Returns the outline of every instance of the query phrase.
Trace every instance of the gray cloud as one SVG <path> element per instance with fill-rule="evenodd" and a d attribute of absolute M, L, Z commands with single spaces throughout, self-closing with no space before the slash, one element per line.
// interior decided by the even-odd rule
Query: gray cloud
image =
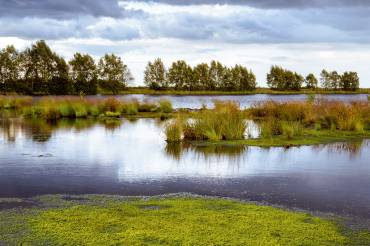
<path fill-rule="evenodd" d="M 152 1 L 165 3 L 173 5 L 179 5 L 202 4 L 225 4 L 244 5 L 262 8 L 272 8 L 276 9 L 285 8 L 308 8 L 331 7 L 347 7 L 370 6 L 370 1 L 366 0 L 138 0 L 141 1 L 148 2 Z"/>
<path fill-rule="evenodd" d="M 370 18 L 368 14 L 370 7 L 370 1 L 318 0 L 221 0 L 217 1 L 205 0 L 158 0 L 152 1 L 140 0 L 149 4 L 145 7 L 136 6 L 121 4 L 126 1 L 108 0 L 104 1 L 94 0 L 64 0 L 60 1 L 46 0 L 0 0 L 0 37 L 20 37 L 26 39 L 39 39 L 58 40 L 70 38 L 99 38 L 113 41 L 168 38 L 187 40 L 200 40 L 230 43 L 313 43 L 322 42 L 337 43 L 344 42 L 365 43 L 370 41 Z M 185 5 L 202 3 L 223 3 L 261 6 L 253 9 L 243 6 L 227 5 L 220 7 L 211 6 L 187 7 Z M 299 6 L 338 6 L 335 8 L 295 8 Z M 151 4 L 160 2 L 179 6 L 175 8 L 168 6 L 157 6 Z"/>
<path fill-rule="evenodd" d="M 0 16 L 27 17 L 32 17 L 55 18 L 57 19 L 74 18 L 78 15 L 104 16 L 117 17 L 122 16 L 117 0 L 0 0 Z"/>
<path fill-rule="evenodd" d="M 119 2 L 126 2 L 129 0 L 43 0 L 0 0 L 0 16 L 5 17 L 38 17 L 43 18 L 66 19 L 74 18 L 78 16 L 88 15 L 98 17 L 104 16 L 107 17 L 120 17 L 140 14 L 139 13 L 123 11 L 119 6 Z M 164 3 L 172 5 L 209 4 L 225 4 L 244 5 L 259 8 L 275 9 L 298 8 L 311 8 L 334 7 L 370 7 L 370 1 L 366 0 L 136 0 L 144 2 L 153 2 Z"/>

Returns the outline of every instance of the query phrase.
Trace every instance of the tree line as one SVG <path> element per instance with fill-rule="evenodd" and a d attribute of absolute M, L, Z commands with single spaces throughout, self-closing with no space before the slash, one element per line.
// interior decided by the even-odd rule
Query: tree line
<path fill-rule="evenodd" d="M 315 89 L 319 88 L 319 82 L 315 75 L 311 73 L 304 77 L 297 73 L 283 68 L 279 66 L 272 66 L 270 71 L 267 75 L 267 84 L 271 89 L 280 90 L 299 90 L 303 88 L 311 89 Z M 359 79 L 357 72 L 348 71 L 340 74 L 336 71 L 329 72 L 325 69 L 320 73 L 321 88 L 332 90 L 347 90 L 345 91 L 355 90 L 359 89 L 360 84 Z"/>
<path fill-rule="evenodd" d="M 108 91 L 115 94 L 127 88 L 133 77 L 127 65 L 123 63 L 122 59 L 114 54 L 106 54 L 96 63 L 92 56 L 88 54 L 75 53 L 72 59 L 68 62 L 52 50 L 45 41 L 41 40 L 20 52 L 11 45 L 0 50 L 0 92 L 5 93 L 14 92 L 24 94 L 54 94 L 58 95 L 77 94 L 96 94 L 99 88 L 104 91 Z M 157 58 L 146 66 L 144 74 L 144 84 L 154 90 L 168 89 L 193 91 L 197 90 L 244 91 L 253 91 L 257 86 L 255 74 L 249 69 L 241 65 L 236 65 L 230 68 L 217 61 L 213 61 L 209 63 L 200 63 L 193 67 L 183 60 L 174 61 L 167 70 L 161 59 Z M 267 76 L 267 85 L 273 90 L 299 90 L 303 88 L 314 89 L 319 88 L 319 80 L 312 73 L 304 77 L 296 72 L 285 69 L 279 66 L 272 66 Z M 355 90 L 359 88 L 359 78 L 357 73 L 349 71 L 340 74 L 336 71 L 329 71 L 323 70 L 320 75 L 321 88 L 333 90 Z"/>
<path fill-rule="evenodd" d="M 187 90 L 191 91 L 200 90 L 211 90 L 234 91 L 239 91 L 254 90 L 256 87 L 256 77 L 252 71 L 241 65 L 236 65 L 233 67 L 226 67 L 218 61 L 211 61 L 210 64 L 205 63 L 201 63 L 193 67 L 187 64 L 186 61 L 180 60 L 173 62 L 168 71 L 165 67 L 161 59 L 159 57 L 154 61 L 147 64 L 144 74 L 144 83 L 149 87 L 153 89 L 162 89 L 173 88 L 176 90 Z"/>
<path fill-rule="evenodd" d="M 116 94 L 120 90 L 124 89 L 133 78 L 128 68 L 119 57 L 113 54 L 107 54 L 100 58 L 99 62 L 96 64 L 93 58 L 87 54 L 75 53 L 72 59 L 67 63 L 64 58 L 53 52 L 49 46 L 42 39 L 20 53 L 14 46 L 10 45 L 0 51 L 0 91 L 5 92 L 13 92 L 25 94 L 53 94 L 57 95 L 78 94 L 96 94 L 98 87 Z"/>

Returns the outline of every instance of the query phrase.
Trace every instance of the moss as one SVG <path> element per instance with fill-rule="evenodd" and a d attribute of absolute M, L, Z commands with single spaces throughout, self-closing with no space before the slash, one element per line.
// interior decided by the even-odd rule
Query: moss
<path fill-rule="evenodd" d="M 288 211 L 271 207 L 220 199 L 185 197 L 138 199 L 124 199 L 100 196 L 83 196 L 84 199 L 78 198 L 61 200 L 51 196 L 38 198 L 46 209 L 28 209 L 21 213 L 15 210 L 7 211 L 0 211 L 0 241 L 10 244 L 43 245 L 47 244 L 62 245 L 225 245 L 345 245 L 356 240 L 360 240 L 366 244 L 370 242 L 367 232 L 358 232 L 356 237 L 342 234 L 342 230 L 335 222 L 310 215 L 306 213 Z M 56 208 L 55 204 L 62 204 Z"/>

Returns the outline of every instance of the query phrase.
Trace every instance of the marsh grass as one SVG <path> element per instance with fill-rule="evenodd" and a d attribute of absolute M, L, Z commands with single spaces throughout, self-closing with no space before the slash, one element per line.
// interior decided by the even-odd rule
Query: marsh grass
<path fill-rule="evenodd" d="M 124 115 L 132 116 L 142 112 L 167 114 L 173 112 L 173 108 L 171 102 L 167 100 L 161 100 L 157 102 L 141 102 L 134 100 L 126 101 L 111 97 L 104 99 L 90 99 L 82 97 L 44 97 L 39 100 L 34 100 L 30 97 L 16 97 L 2 96 L 0 99 L 0 109 L 10 109 L 19 110 L 25 118 L 39 118 L 49 120 L 56 120 L 62 118 L 76 118 L 99 117 L 120 117 Z"/>
<path fill-rule="evenodd" d="M 163 113 L 172 113 L 173 111 L 172 103 L 168 100 L 166 99 L 162 99 L 158 101 L 159 105 L 159 111 Z"/>
<path fill-rule="evenodd" d="M 26 97 L 8 96 L 0 96 L 0 109 L 16 109 L 24 107 L 28 105 L 31 105 L 32 101 L 32 97 Z"/>
<path fill-rule="evenodd" d="M 244 139 L 244 136 L 247 126 L 243 112 L 236 103 L 215 101 L 214 104 L 214 109 L 205 109 L 186 116 L 183 120 L 168 125 L 165 130 L 167 139 L 172 139 L 168 135 L 174 131 L 174 127 L 177 131 L 181 131 L 178 136 L 182 135 L 184 140 L 207 140 L 211 141 L 230 140 L 237 140 Z M 175 141 L 178 141 L 177 137 Z"/>
<path fill-rule="evenodd" d="M 289 137 L 300 135 L 302 131 L 301 128 L 306 128 L 320 130 L 347 131 L 361 132 L 369 127 L 370 111 L 370 105 L 366 102 L 354 102 L 348 103 L 333 101 L 327 101 L 321 100 L 316 102 L 306 101 L 308 102 L 292 102 L 280 103 L 271 101 L 256 105 L 249 109 L 248 112 L 252 118 L 262 119 L 263 122 L 261 127 L 263 135 L 285 135 Z"/>
<path fill-rule="evenodd" d="M 169 122 L 165 127 L 165 129 L 166 141 L 169 143 L 177 143 L 181 142 L 182 138 L 182 133 L 183 123 L 182 119 L 178 118 L 174 120 Z"/>

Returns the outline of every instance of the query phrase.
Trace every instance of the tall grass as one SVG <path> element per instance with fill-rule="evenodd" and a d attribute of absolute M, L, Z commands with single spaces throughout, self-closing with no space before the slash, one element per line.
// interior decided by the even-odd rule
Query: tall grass
<path fill-rule="evenodd" d="M 170 143 L 176 143 L 181 142 L 182 138 L 182 124 L 183 126 L 182 120 L 178 118 L 178 119 L 168 123 L 165 128 L 166 141 Z"/>
<path fill-rule="evenodd" d="M 356 131 L 360 132 L 369 127 L 370 117 L 370 105 L 366 102 L 355 102 L 347 103 L 335 101 L 326 101 L 322 100 L 315 102 L 292 102 L 280 103 L 271 101 L 256 105 L 249 109 L 250 116 L 264 120 L 266 121 L 262 127 L 266 132 L 270 131 L 271 135 L 280 135 L 284 133 L 284 129 L 287 135 L 293 135 L 288 132 L 293 132 L 295 136 L 301 132 L 300 128 L 304 127 L 307 128 L 332 130 L 351 131 Z M 277 127 L 278 123 L 277 122 L 283 123 L 280 127 Z"/>
<path fill-rule="evenodd" d="M 32 97 L 28 97 L 6 96 L 0 96 L 0 109 L 16 109 L 21 108 L 26 106 L 31 105 L 32 101 Z"/>
<path fill-rule="evenodd" d="M 62 118 L 75 118 L 98 117 L 111 117 L 115 118 L 124 115 L 135 115 L 141 112 L 159 112 L 164 114 L 173 112 L 173 110 L 171 102 L 167 100 L 161 100 L 157 102 L 140 102 L 136 100 L 124 101 L 112 97 L 104 99 L 90 99 L 82 97 L 45 97 L 38 100 L 34 100 L 30 97 L 14 97 L 4 96 L 0 98 L 0 109 L 13 109 L 20 110 L 25 117 L 32 118 L 41 118 L 49 120 L 54 120 Z"/>
<path fill-rule="evenodd" d="M 239 105 L 231 102 L 222 102 L 216 101 L 214 109 L 207 109 L 196 112 L 181 122 L 176 122 L 176 130 L 181 130 L 184 140 L 207 140 L 211 141 L 228 140 L 236 140 L 243 139 L 247 127 L 244 115 L 242 110 L 240 110 Z M 167 140 L 169 138 L 168 134 L 174 132 L 175 125 L 169 125 L 166 129 Z"/>

